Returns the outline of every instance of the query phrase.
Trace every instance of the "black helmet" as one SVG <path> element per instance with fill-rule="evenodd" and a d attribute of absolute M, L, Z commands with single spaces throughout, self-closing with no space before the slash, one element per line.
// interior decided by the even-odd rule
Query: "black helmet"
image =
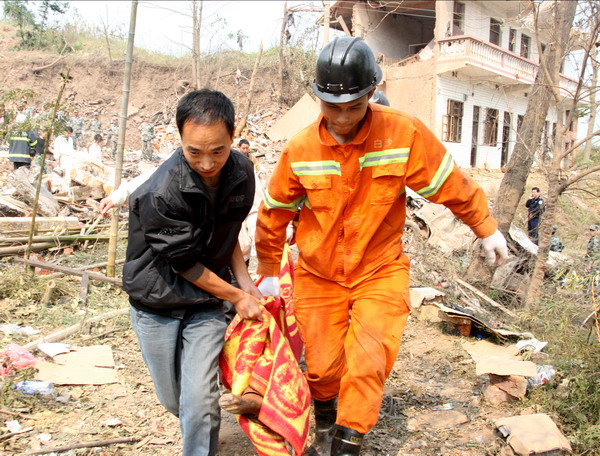
<path fill-rule="evenodd" d="M 381 81 L 382 75 L 380 67 L 376 64 L 374 55 L 372 51 L 362 38 L 356 37 L 337 37 L 322 49 L 317 59 L 316 78 L 312 85 L 315 95 L 323 101 L 331 103 L 346 103 L 362 97 L 375 87 Z"/>
<path fill-rule="evenodd" d="M 390 102 L 389 101 L 383 92 L 377 89 L 369 100 L 369 102 L 370 102 L 386 106 L 390 106 Z"/>

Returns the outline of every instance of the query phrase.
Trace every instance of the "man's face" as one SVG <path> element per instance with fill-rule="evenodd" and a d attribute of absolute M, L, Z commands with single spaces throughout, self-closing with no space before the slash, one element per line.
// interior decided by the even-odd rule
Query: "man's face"
<path fill-rule="evenodd" d="M 64 136 L 67 138 L 71 137 L 72 133 L 73 132 L 67 131 L 65 131 Z"/>
<path fill-rule="evenodd" d="M 532 189 L 531 193 L 531 197 L 533 198 L 537 198 L 540 194 L 538 190 L 536 189 Z"/>
<path fill-rule="evenodd" d="M 597 235 L 598 231 L 590 229 L 589 232 L 590 237 L 593 237 Z"/>
<path fill-rule="evenodd" d="M 188 121 L 183 126 L 181 137 L 181 143 L 184 157 L 190 166 L 200 177 L 204 183 L 210 186 L 217 186 L 221 171 L 230 155 L 230 147 L 233 138 L 227 129 L 224 121 L 209 125 L 204 125 L 196 123 L 192 121 Z"/>
<path fill-rule="evenodd" d="M 349 136 L 357 132 L 359 124 L 365 116 L 367 110 L 370 93 L 358 99 L 350 102 L 336 104 L 326 102 L 320 99 L 321 111 L 327 122 L 328 129 L 338 135 Z"/>
<path fill-rule="evenodd" d="M 239 146 L 240 153 L 241 151 L 245 156 L 249 156 L 249 152 L 250 148 L 249 144 L 244 143 Z"/>

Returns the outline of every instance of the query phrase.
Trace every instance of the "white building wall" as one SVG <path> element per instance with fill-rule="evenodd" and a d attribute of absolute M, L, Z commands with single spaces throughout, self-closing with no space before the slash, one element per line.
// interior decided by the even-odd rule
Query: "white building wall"
<path fill-rule="evenodd" d="M 515 1 L 515 8 L 511 15 L 507 17 L 504 12 L 495 9 L 496 1 L 464 1 L 465 7 L 465 18 L 464 33 L 489 42 L 490 34 L 490 19 L 493 18 L 503 21 L 501 28 L 501 47 L 508 50 L 509 46 L 510 28 L 516 29 L 517 33 L 514 53 L 520 56 L 521 37 L 523 33 L 531 38 L 531 49 L 529 59 L 535 62 L 539 62 L 539 57 L 534 30 L 522 27 L 522 21 L 518 20 L 520 9 L 519 1 Z M 500 4 L 507 4 L 503 0 Z"/>
<path fill-rule="evenodd" d="M 473 106 L 480 106 L 476 167 L 480 168 L 497 169 L 501 168 L 501 157 L 504 113 L 508 111 L 511 115 L 511 128 L 508 148 L 510 157 L 516 141 L 517 116 L 525 114 L 528 99 L 523 95 L 530 88 L 523 85 L 523 90 L 506 91 L 501 87 L 484 83 L 474 83 L 470 81 L 463 81 L 449 75 L 438 76 L 435 123 L 432 127 L 439 138 L 443 140 L 443 132 L 442 128 L 443 116 L 447 114 L 447 103 L 448 99 L 464 102 L 462 125 L 461 143 L 443 141 L 444 146 L 451 152 L 458 165 L 466 168 L 471 167 L 471 145 L 473 121 Z M 484 145 L 484 125 L 486 113 L 486 108 L 498 109 L 498 133 L 495 146 Z M 556 121 L 556 113 L 552 108 L 547 118 L 551 129 L 552 123 Z"/>

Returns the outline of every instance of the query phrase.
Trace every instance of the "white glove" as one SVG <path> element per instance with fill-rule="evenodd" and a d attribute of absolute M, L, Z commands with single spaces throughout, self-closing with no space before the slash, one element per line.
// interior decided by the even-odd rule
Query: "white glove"
<path fill-rule="evenodd" d="M 508 259 L 508 250 L 506 241 L 504 237 L 500 231 L 496 230 L 493 234 L 489 236 L 482 239 L 482 247 L 485 253 L 486 261 L 490 264 L 494 264 L 498 258 L 502 263 Z"/>
<path fill-rule="evenodd" d="M 280 288 L 279 283 L 279 277 L 275 276 L 268 276 L 263 278 L 263 280 L 259 283 L 258 288 L 261 293 L 266 297 L 271 296 L 276 297 L 280 297 L 279 292 Z"/>

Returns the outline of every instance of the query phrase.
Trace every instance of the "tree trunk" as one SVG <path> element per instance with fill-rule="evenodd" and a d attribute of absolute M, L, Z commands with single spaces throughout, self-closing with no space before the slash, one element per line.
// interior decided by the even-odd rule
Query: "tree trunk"
<path fill-rule="evenodd" d="M 279 62 L 279 70 L 280 94 L 279 99 L 280 103 L 284 103 L 285 83 L 285 74 L 287 70 L 286 65 L 285 55 L 284 48 L 286 40 L 285 31 L 286 31 L 288 10 L 286 1 L 284 4 L 284 11 L 282 24 L 280 34 Z"/>
<path fill-rule="evenodd" d="M 115 175 L 114 184 L 116 189 L 120 186 L 123 170 L 123 159 L 125 143 L 127 115 L 131 82 L 132 64 L 133 58 L 135 34 L 138 0 L 132 0 L 131 5 L 130 21 L 126 54 L 121 106 L 115 168 Z M 107 276 L 111 277 L 115 277 L 116 250 L 117 248 L 119 224 L 119 211 L 113 211 L 111 218 L 111 224 L 108 253 L 107 258 Z"/>
<path fill-rule="evenodd" d="M 196 89 L 201 89 L 200 76 L 200 69 L 201 65 L 200 60 L 200 35 L 202 20 L 203 0 L 193 0 L 193 32 L 192 55 L 192 83 Z"/>
<path fill-rule="evenodd" d="M 239 123 L 236 128 L 235 132 L 235 136 L 239 137 L 246 124 L 246 120 L 249 114 L 254 90 L 254 86 L 256 78 L 257 71 L 261 60 L 263 50 L 263 46 L 261 42 L 258 53 L 254 66 L 249 85 L 247 102 L 245 110 L 241 114 L 241 118 Z"/>
<path fill-rule="evenodd" d="M 587 136 L 589 137 L 593 134 L 597 116 L 598 103 L 597 99 L 599 63 L 595 58 L 591 59 L 592 70 L 591 91 L 589 96 L 590 98 L 590 114 L 587 132 Z M 590 162 L 593 143 L 593 139 L 591 139 L 586 142 L 583 154 L 582 161 L 586 164 Z M 596 51 L 596 57 L 600 56 Z"/>
<path fill-rule="evenodd" d="M 331 1 L 327 0 L 324 3 L 324 27 L 323 42 L 323 46 L 325 46 L 329 41 L 330 16 L 330 2 Z"/>
<path fill-rule="evenodd" d="M 541 219 L 539 230 L 539 238 L 538 253 L 535 262 L 534 268 L 528 288 L 525 303 L 525 309 L 532 310 L 539 304 L 540 292 L 547 269 L 547 262 L 549 254 L 550 241 L 552 234 L 552 228 L 555 221 L 556 217 L 559 194 L 559 181 L 560 163 L 553 163 L 552 167 L 547 176 L 547 180 L 549 188 L 544 201 L 546 209 Z"/>
<path fill-rule="evenodd" d="M 548 185 L 548 191 L 545 201 L 545 212 L 540 223 L 539 232 L 538 254 L 536 259 L 533 273 L 529 284 L 525 301 L 525 308 L 530 311 L 538 306 L 541 288 L 546 273 L 552 229 L 556 216 L 556 209 L 561 190 L 560 178 L 562 157 L 565 144 L 564 138 L 568 128 L 571 118 L 567 118 L 564 126 L 562 120 L 563 110 L 559 105 L 562 101 L 558 87 L 560 82 L 560 58 L 543 60 L 540 65 L 539 72 L 543 72 L 547 77 L 549 84 L 548 92 L 553 96 L 558 115 L 557 132 L 552 149 L 552 159 L 550 165 L 546 170 L 546 178 Z M 558 7 L 556 18 L 557 37 L 553 45 L 555 56 L 564 56 L 568 52 L 569 36 L 575 14 L 577 2 L 561 2 Z M 578 100 L 573 99 L 571 112 L 576 108 Z"/>

